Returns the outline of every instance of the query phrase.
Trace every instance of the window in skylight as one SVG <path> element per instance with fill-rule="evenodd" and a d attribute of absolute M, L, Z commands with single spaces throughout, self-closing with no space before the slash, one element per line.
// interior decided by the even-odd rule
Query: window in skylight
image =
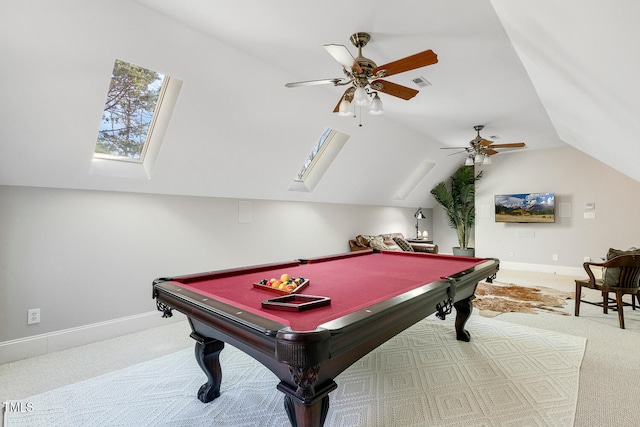
<path fill-rule="evenodd" d="M 432 170 L 436 163 L 426 159 L 420 163 L 417 167 L 405 181 L 395 194 L 393 197 L 393 200 L 405 200 L 408 196 L 416 187 L 428 173 Z"/>
<path fill-rule="evenodd" d="M 113 70 L 93 156 L 92 173 L 102 174 L 135 176 L 141 173 L 149 177 L 151 167 L 157 155 L 182 83 L 181 81 L 154 71 L 116 59 Z M 127 167 L 122 165 L 115 166 L 107 161 L 114 160 L 142 164 L 144 168 L 135 172 L 136 168 Z M 127 168 L 135 173 L 125 172 Z"/>
<path fill-rule="evenodd" d="M 289 188 L 290 191 L 300 191 L 311 192 L 315 187 L 346 142 L 350 136 L 332 129 L 327 128 L 320 137 L 298 173 Z"/>

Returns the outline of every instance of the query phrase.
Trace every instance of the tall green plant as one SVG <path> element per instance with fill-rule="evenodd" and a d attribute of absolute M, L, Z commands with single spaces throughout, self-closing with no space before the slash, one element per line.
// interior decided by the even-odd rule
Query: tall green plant
<path fill-rule="evenodd" d="M 439 204 L 442 205 L 446 212 L 449 225 L 457 231 L 459 245 L 461 249 L 467 249 L 469 241 L 471 229 L 475 222 L 475 182 L 480 179 L 482 175 L 482 171 L 475 175 L 474 167 L 463 165 L 456 170 L 449 180 L 451 185 L 447 186 L 445 182 L 438 183 L 431 191 L 431 193 Z"/>

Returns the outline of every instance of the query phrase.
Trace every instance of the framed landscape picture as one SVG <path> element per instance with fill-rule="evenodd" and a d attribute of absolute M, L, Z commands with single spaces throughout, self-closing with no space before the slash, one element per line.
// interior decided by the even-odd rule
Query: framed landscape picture
<path fill-rule="evenodd" d="M 495 195 L 495 222 L 518 223 L 555 223 L 555 197 L 553 192 L 545 192 L 543 193 L 527 193 L 515 194 Z"/>

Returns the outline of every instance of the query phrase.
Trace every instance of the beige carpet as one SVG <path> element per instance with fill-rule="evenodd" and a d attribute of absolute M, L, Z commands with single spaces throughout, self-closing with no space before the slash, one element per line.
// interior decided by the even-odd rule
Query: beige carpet
<path fill-rule="evenodd" d="M 583 338 L 473 316 L 467 325 L 473 336 L 471 343 L 460 343 L 453 338 L 452 320 L 440 321 L 432 317 L 415 325 L 362 359 L 337 378 L 338 389 L 332 393 L 326 426 L 573 426 L 578 388 L 578 374 L 585 347 Z M 289 426 L 283 407 L 283 395 L 275 389 L 277 380 L 273 374 L 233 347 L 227 346 L 222 354 L 223 380 L 221 397 L 206 405 L 196 400 L 196 390 L 206 379 L 195 361 L 192 350 L 186 350 L 115 372 L 18 401 L 7 402 L 5 427 L 25 426 Z"/>

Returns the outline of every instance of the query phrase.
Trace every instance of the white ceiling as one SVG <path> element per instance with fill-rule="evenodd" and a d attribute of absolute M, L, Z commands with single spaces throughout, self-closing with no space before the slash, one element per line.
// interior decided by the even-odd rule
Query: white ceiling
<path fill-rule="evenodd" d="M 161 0 L 99 0 L 15 1 L 5 4 L 0 19 L 0 52 L 3 57 L 0 84 L 0 184 L 24 185 L 222 197 L 291 200 L 397 206 L 432 206 L 429 190 L 464 160 L 464 155 L 452 156 L 442 147 L 466 145 L 475 135 L 473 125 L 484 124 L 483 137 L 499 136 L 497 143 L 525 141 L 529 151 L 571 144 L 640 182 L 640 145 L 632 138 L 640 133 L 638 83 L 634 77 L 640 61 L 635 53 L 640 33 L 632 20 L 640 16 L 640 1 L 522 0 L 323 1 L 311 4 L 292 0 L 261 1 Z M 185 82 L 150 180 L 90 175 L 91 158 L 114 58 L 166 73 Z M 438 56 L 438 64 L 389 77 L 390 81 L 415 88 L 411 79 L 420 76 L 433 83 L 408 102 L 382 94 L 386 115 L 343 118 L 331 113 L 345 88 L 326 86 L 284 88 L 286 82 L 341 77 L 341 68 L 325 50 L 323 44 L 343 44 L 356 54 L 348 38 L 356 31 L 370 32 L 372 39 L 362 53 L 380 65 L 431 48 Z M 288 192 L 287 187 L 327 125 L 352 136 L 313 193 Z M 437 164 L 404 201 L 392 201 L 393 194 L 425 159 Z"/>

